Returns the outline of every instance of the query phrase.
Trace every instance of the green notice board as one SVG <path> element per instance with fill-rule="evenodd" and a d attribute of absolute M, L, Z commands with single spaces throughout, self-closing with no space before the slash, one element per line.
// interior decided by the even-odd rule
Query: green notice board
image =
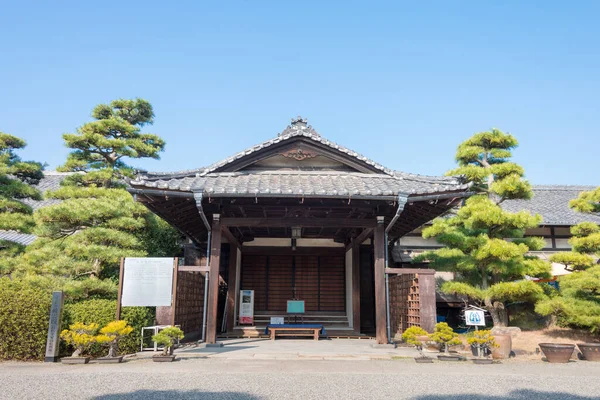
<path fill-rule="evenodd" d="M 288 300 L 287 303 L 287 313 L 292 314 L 304 314 L 305 312 L 305 304 L 304 300 Z"/>

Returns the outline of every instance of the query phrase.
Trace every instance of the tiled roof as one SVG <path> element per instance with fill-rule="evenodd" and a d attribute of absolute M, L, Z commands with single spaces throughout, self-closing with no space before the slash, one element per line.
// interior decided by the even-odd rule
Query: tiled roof
<path fill-rule="evenodd" d="M 59 189 L 61 182 L 68 176 L 72 173 L 64 173 L 53 171 L 44 171 L 44 176 L 37 185 L 33 185 L 43 194 L 47 191 Z M 29 245 L 37 238 L 33 235 L 20 233 L 20 232 L 0 230 L 0 240 L 4 240 L 18 243 L 24 245 Z M 36 210 L 40 208 L 59 203 L 61 200 L 51 199 L 35 200 L 29 199 L 25 199 L 22 201 Z"/>
<path fill-rule="evenodd" d="M 453 178 L 431 177 L 398 173 L 393 175 L 330 171 L 246 171 L 229 173 L 212 173 L 201 176 L 192 176 L 167 179 L 142 179 L 130 182 L 133 187 L 143 187 L 167 190 L 190 191 L 202 191 L 206 194 L 217 196 L 237 195 L 258 196 L 289 195 L 298 196 L 368 197 L 395 196 L 399 193 L 414 194 L 421 194 L 468 189 L 468 185 L 463 185 Z"/>
<path fill-rule="evenodd" d="M 342 197 L 360 197 L 379 198 L 383 196 L 396 196 L 400 193 L 411 194 L 423 194 L 439 192 L 465 190 L 469 186 L 460 183 L 455 177 L 437 177 L 416 175 L 391 170 L 353 151 L 325 139 L 303 120 L 299 116 L 278 136 L 205 168 L 171 173 L 142 173 L 134 180 L 130 182 L 131 186 L 167 190 L 203 192 L 213 196 L 271 196 L 276 195 Z M 379 173 L 337 171 L 275 170 L 256 170 L 236 172 L 217 172 L 225 166 L 253 153 L 296 137 L 306 138 L 344 154 L 379 171 Z"/>
<path fill-rule="evenodd" d="M 37 185 L 33 185 L 44 195 L 48 191 L 57 190 L 60 186 L 61 182 L 68 176 L 72 174 L 68 172 L 44 171 L 44 176 Z M 51 199 L 34 200 L 28 199 L 24 199 L 23 202 L 30 206 L 35 210 L 40 208 L 59 203 L 61 200 Z"/>
<path fill-rule="evenodd" d="M 0 230 L 0 240 L 8 241 L 17 243 L 23 245 L 28 245 L 32 243 L 36 238 L 36 236 L 31 234 L 26 234 L 14 231 L 8 231 Z"/>
<path fill-rule="evenodd" d="M 382 165 L 354 151 L 326 139 L 316 132 L 312 126 L 308 125 L 306 119 L 299 117 L 292 119 L 292 123 L 285 128 L 278 136 L 239 152 L 232 156 L 215 163 L 207 167 L 173 173 L 147 173 L 146 176 L 151 177 L 159 177 L 163 175 L 176 176 L 186 176 L 191 174 L 203 176 L 227 165 L 239 159 L 271 146 L 277 144 L 290 140 L 297 137 L 304 137 L 347 155 L 376 169 L 389 175 L 393 175 L 394 171 L 386 168 Z"/>
<path fill-rule="evenodd" d="M 508 211 L 514 212 L 525 210 L 535 214 L 540 214 L 543 218 L 543 225 L 564 225 L 569 226 L 588 221 L 600 224 L 600 214 L 586 214 L 577 212 L 569 208 L 569 201 L 577 197 L 581 191 L 585 191 L 594 190 L 594 186 L 547 185 L 533 185 L 534 197 L 530 200 L 507 200 L 501 204 L 502 208 Z"/>

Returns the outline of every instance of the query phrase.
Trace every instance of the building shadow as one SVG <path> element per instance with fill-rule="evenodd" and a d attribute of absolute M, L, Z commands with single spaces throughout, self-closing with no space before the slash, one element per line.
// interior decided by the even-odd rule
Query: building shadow
<path fill-rule="evenodd" d="M 110 394 L 94 397 L 95 400 L 140 400 L 179 399 L 183 400 L 192 399 L 231 400 L 258 400 L 259 398 L 248 393 L 227 391 L 221 392 L 214 392 L 198 390 L 181 391 L 177 390 L 139 390 L 129 393 L 120 393 Z"/>
<path fill-rule="evenodd" d="M 473 394 L 449 394 L 429 395 L 417 396 L 410 399 L 413 400 L 494 400 L 517 399 L 530 400 L 542 399 L 547 400 L 598 400 L 600 397 L 596 396 L 591 397 L 575 395 L 570 393 L 560 392 L 553 392 L 524 389 L 518 389 L 520 390 L 515 390 L 506 395 L 496 396 L 497 395 Z"/>
<path fill-rule="evenodd" d="M 226 346 L 219 347 L 209 348 L 203 347 L 182 349 L 174 353 L 177 355 L 193 354 L 200 353 L 225 353 L 256 348 L 259 346 L 232 346 L 230 347 Z"/>

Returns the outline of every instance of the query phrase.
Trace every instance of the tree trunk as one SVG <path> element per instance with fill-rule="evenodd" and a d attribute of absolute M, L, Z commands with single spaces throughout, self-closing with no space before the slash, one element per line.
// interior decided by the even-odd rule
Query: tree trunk
<path fill-rule="evenodd" d="M 114 358 L 117 357 L 117 343 L 111 343 L 109 349 L 108 357 Z"/>
<path fill-rule="evenodd" d="M 490 298 L 485 300 L 486 309 L 489 311 L 492 318 L 494 327 L 504 327 L 508 326 L 508 314 L 503 302 L 497 302 L 499 301 L 493 302 Z"/>

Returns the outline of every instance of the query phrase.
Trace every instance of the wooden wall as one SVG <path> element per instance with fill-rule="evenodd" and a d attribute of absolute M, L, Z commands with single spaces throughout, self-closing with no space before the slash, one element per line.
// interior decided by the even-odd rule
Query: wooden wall
<path fill-rule="evenodd" d="M 433 330 L 436 318 L 435 305 L 435 279 L 433 274 L 400 274 L 400 275 L 389 275 L 390 314 L 391 334 L 392 338 L 400 338 L 404 330 L 412 326 L 419 326 L 429 332 Z"/>
<path fill-rule="evenodd" d="M 198 272 L 178 272 L 177 281 L 177 292 L 175 310 L 175 325 L 179 325 L 189 339 L 201 335 L 203 314 L 204 298 L 204 276 Z M 156 315 L 157 323 L 161 325 L 171 325 L 173 320 L 172 317 L 173 308 L 168 306 L 166 307 L 156 307 Z"/>
<path fill-rule="evenodd" d="M 343 251 L 326 252 L 322 248 L 313 252 L 306 250 L 299 254 L 295 254 L 289 249 L 279 249 L 275 251 L 264 250 L 257 255 L 255 249 L 252 254 L 242 254 L 241 271 L 241 290 L 255 290 L 255 310 L 260 311 L 277 312 L 286 311 L 286 301 L 295 298 L 305 300 L 306 312 L 344 312 L 346 308 L 345 285 L 345 259 Z M 287 250 L 290 254 L 283 254 Z"/>

